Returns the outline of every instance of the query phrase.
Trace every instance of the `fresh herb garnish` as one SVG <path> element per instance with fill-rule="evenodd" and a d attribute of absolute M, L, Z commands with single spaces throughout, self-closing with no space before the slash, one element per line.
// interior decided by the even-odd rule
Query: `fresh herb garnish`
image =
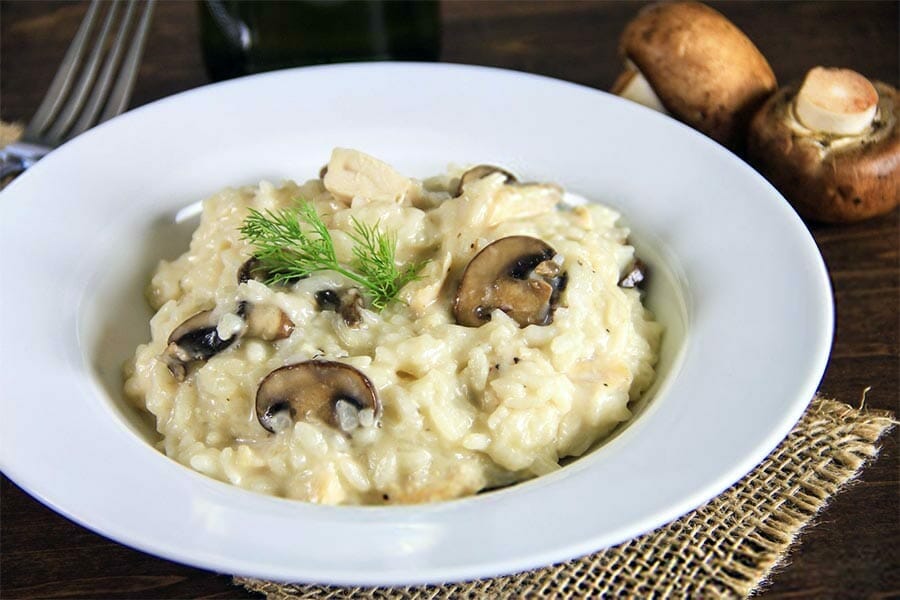
<path fill-rule="evenodd" d="M 260 262 L 256 271 L 266 274 L 266 284 L 272 284 L 296 280 L 321 271 L 334 271 L 357 283 L 369 297 L 373 307 L 380 311 L 396 298 L 403 286 L 418 278 L 418 272 L 428 261 L 412 263 L 400 269 L 395 262 L 396 236 L 379 231 L 378 224 L 371 226 L 352 218 L 354 232 L 349 234 L 354 243 L 353 250 L 354 260 L 352 266 L 341 265 L 337 259 L 332 236 L 310 202 L 300 201 L 297 206 L 274 212 L 270 210 L 263 212 L 251 208 L 240 230 L 244 239 L 255 246 L 255 256 Z"/>

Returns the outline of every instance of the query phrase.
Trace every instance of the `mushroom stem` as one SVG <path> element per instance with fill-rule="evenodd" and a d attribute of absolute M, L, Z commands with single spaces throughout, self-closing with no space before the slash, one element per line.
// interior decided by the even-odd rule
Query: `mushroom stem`
<path fill-rule="evenodd" d="M 294 324 L 286 314 L 280 309 L 271 305 L 242 302 L 238 310 L 238 315 L 243 317 L 247 324 L 244 334 L 248 337 L 252 337 L 268 341 L 274 341 L 289 337 L 294 329 Z"/>
<path fill-rule="evenodd" d="M 629 67 L 619 75 L 611 90 L 612 93 L 667 115 L 668 112 L 648 81 L 636 68 Z"/>
<path fill-rule="evenodd" d="M 843 69 L 816 67 L 809 71 L 795 99 L 794 111 L 797 119 L 810 130 L 838 135 L 859 135 L 871 125 L 876 113 L 879 97 L 875 88 L 869 80 L 854 71 Z"/>

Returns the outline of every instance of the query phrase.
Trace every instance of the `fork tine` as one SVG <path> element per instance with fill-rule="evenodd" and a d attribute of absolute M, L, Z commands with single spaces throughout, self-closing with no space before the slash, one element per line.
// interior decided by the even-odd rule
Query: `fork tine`
<path fill-rule="evenodd" d="M 142 52 L 151 20 L 154 5 L 156 0 L 146 0 L 143 13 L 138 24 L 130 47 L 124 61 L 112 93 L 98 121 L 101 123 L 123 112 L 128 104 L 136 77 Z"/>
<path fill-rule="evenodd" d="M 39 107 L 23 133 L 23 139 L 30 140 L 36 140 L 59 109 L 76 74 L 78 65 L 85 49 L 88 35 L 93 24 L 100 5 L 100 0 L 93 0 L 53 79 Z"/>
<path fill-rule="evenodd" d="M 96 41 L 86 63 L 83 67 L 78 81 L 53 125 L 44 137 L 45 141 L 54 146 L 60 143 L 65 133 L 71 126 L 80 111 L 97 75 L 104 48 L 119 7 L 117 2 L 111 2 L 109 8 Z"/>
<path fill-rule="evenodd" d="M 101 73 L 96 82 L 85 107 L 76 123 L 68 133 L 67 138 L 75 137 L 92 126 L 104 102 L 107 98 L 114 74 L 126 42 L 126 34 L 131 22 L 135 6 L 134 0 L 129 0 L 125 14 L 121 21 L 113 44 L 109 51 Z"/>

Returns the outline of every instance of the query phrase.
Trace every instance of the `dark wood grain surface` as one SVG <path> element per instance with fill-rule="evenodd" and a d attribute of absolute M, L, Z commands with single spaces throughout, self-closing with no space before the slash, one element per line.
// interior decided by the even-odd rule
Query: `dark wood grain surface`
<path fill-rule="evenodd" d="M 0 598 L 246 598 L 255 596 L 231 585 L 229 577 L 161 560 L 102 538 L 52 512 L 3 477 L 0 513 Z M 820 390 L 825 394 L 856 405 L 868 386 L 867 406 L 897 410 L 900 369 L 898 355 L 900 288 L 900 221 L 897 213 L 852 226 L 809 225 L 829 268 L 836 300 L 837 326 L 833 350 Z M 490 65 L 543 74 L 607 90 L 620 69 L 615 46 L 619 32 L 642 4 L 624 2 L 459 2 L 443 3 L 443 61 Z M 884 439 L 882 454 L 854 487 L 839 495 L 818 517 L 816 526 L 806 532 L 761 597 L 768 598 L 900 598 L 900 497 L 898 435 Z M 900 75 L 898 41 L 900 6 L 897 2 L 712 2 L 751 37 L 768 57 L 781 83 L 798 78 L 816 64 L 848 67 L 897 86 Z M 25 122 L 36 108 L 86 8 L 83 2 L 0 2 L 0 118 Z M 208 82 L 200 57 L 195 3 L 170 1 L 159 3 L 131 105 L 137 106 Z"/>

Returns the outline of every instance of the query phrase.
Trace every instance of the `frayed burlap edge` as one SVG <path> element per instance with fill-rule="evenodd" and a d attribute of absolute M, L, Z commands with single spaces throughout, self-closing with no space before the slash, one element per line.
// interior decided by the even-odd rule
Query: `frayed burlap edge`
<path fill-rule="evenodd" d="M 11 123 L 0 121 L 0 150 L 7 145 L 16 141 L 20 138 L 25 128 L 20 123 Z"/>
<path fill-rule="evenodd" d="M 696 598 L 744 598 L 760 587 L 774 568 L 782 562 L 797 535 L 842 487 L 846 486 L 878 452 L 877 440 L 896 423 L 891 412 L 855 409 L 843 403 L 817 397 L 787 438 L 755 469 L 727 491 L 691 513 L 659 529 L 612 548 L 576 560 L 520 574 L 456 584 L 391 588 L 345 588 L 299 584 L 282 584 L 235 576 L 234 582 L 250 590 L 265 594 L 269 600 L 307 599 L 334 600 L 349 598 L 428 600 L 524 597 L 581 598 L 585 597 Z"/>
<path fill-rule="evenodd" d="M 8 145 L 20 139 L 24 131 L 24 127 L 18 123 L 10 123 L 0 120 L 0 149 L 4 148 Z M 0 179 L 0 190 L 2 190 L 14 179 L 15 175 L 11 175 Z"/>

